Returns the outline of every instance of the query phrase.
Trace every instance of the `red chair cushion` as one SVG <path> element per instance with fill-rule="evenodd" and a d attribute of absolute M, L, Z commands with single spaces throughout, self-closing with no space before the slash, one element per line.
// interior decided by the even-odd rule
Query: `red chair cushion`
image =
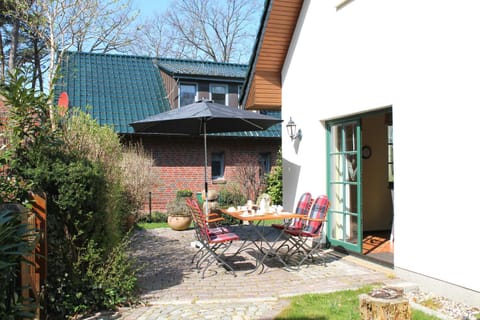
<path fill-rule="evenodd" d="M 217 234 L 211 235 L 211 237 L 210 241 L 213 243 L 218 243 L 230 241 L 239 240 L 240 238 L 237 234 L 233 233 L 224 233 L 220 234 Z"/>

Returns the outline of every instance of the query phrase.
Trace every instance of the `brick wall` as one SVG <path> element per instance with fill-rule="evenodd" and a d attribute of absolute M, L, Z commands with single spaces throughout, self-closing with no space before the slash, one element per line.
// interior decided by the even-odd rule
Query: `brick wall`
<path fill-rule="evenodd" d="M 148 136 L 141 139 L 146 150 L 151 153 L 155 160 L 155 165 L 152 169 L 152 173 L 155 177 L 155 183 L 151 191 L 151 212 L 157 211 L 164 212 L 168 202 L 174 199 L 177 190 L 184 189 L 190 189 L 195 193 L 204 190 L 204 146 L 202 137 L 182 137 Z M 277 154 L 281 143 L 280 139 L 265 139 L 214 137 L 208 137 L 207 142 L 208 165 L 207 169 L 208 185 L 209 190 L 218 190 L 230 183 L 237 183 L 242 180 L 238 176 L 238 167 L 258 165 L 259 153 L 270 153 L 272 168 L 275 164 Z M 225 165 L 224 174 L 224 179 L 211 182 L 211 152 L 223 152 Z M 147 194 L 144 211 L 150 211 L 148 196 Z"/>

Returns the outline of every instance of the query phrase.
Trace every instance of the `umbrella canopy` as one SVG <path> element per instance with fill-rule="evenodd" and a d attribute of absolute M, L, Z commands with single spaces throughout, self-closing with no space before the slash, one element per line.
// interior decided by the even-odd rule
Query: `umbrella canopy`
<path fill-rule="evenodd" d="M 175 109 L 148 117 L 130 124 L 137 133 L 152 133 L 175 134 L 200 135 L 204 135 L 205 169 L 205 191 L 208 195 L 207 168 L 207 150 L 206 137 L 208 133 L 234 132 L 241 131 L 259 131 L 264 130 L 277 123 L 282 122 L 281 119 L 276 118 L 257 113 L 204 100 L 197 102 Z"/>
<path fill-rule="evenodd" d="M 282 120 L 262 114 L 220 104 L 209 101 L 201 101 L 145 118 L 130 124 L 136 132 L 200 135 L 206 133 L 234 132 L 239 131 L 251 131 L 264 130 L 277 123 L 281 122 Z M 207 122 L 206 131 L 205 133 L 203 124 Z"/>

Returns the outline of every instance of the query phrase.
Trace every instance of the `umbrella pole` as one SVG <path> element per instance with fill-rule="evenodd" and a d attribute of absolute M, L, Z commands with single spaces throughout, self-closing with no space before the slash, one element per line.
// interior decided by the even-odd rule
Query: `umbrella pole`
<path fill-rule="evenodd" d="M 206 120 L 202 118 L 203 124 L 204 146 L 204 171 L 205 191 L 205 213 L 208 221 L 209 208 L 208 207 L 208 189 L 207 170 L 208 161 L 207 158 L 207 141 L 206 124 Z"/>

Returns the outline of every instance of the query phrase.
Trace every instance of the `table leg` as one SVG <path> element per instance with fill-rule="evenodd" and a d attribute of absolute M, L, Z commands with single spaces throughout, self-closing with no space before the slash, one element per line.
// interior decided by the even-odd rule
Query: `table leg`
<path fill-rule="evenodd" d="M 260 220 L 255 223 L 251 222 L 249 225 L 253 230 L 257 237 L 256 239 L 248 239 L 245 241 L 251 241 L 253 245 L 257 248 L 259 254 L 256 258 L 256 265 L 255 269 L 245 274 L 250 274 L 255 272 L 262 268 L 260 273 L 264 271 L 265 267 L 264 263 L 267 257 L 272 257 L 277 259 L 285 268 L 289 270 L 293 270 L 282 257 L 277 251 L 275 247 L 275 243 L 280 239 L 281 239 L 284 234 L 282 230 L 278 235 L 273 241 L 269 241 L 266 236 L 266 227 L 263 223 L 262 225 L 259 224 L 265 221 Z"/>

